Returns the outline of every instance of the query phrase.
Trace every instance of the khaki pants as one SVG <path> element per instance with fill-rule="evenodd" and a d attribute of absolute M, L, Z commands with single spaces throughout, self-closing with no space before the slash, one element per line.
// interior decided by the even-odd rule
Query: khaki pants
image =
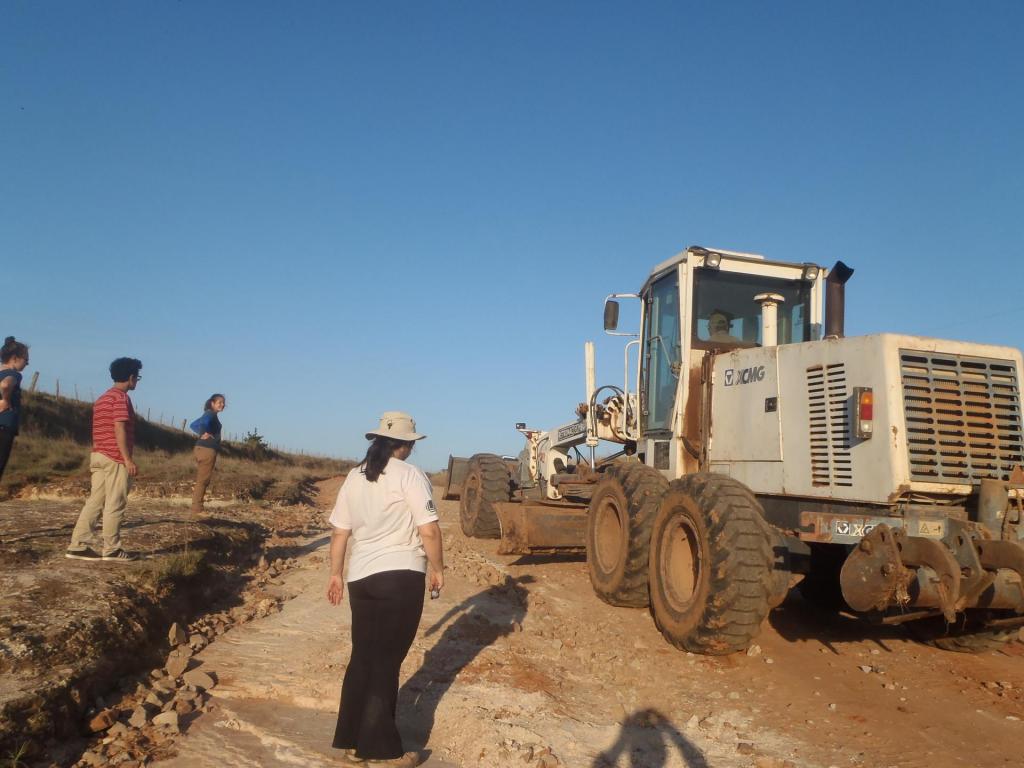
<path fill-rule="evenodd" d="M 211 480 L 217 457 L 217 450 L 203 446 L 195 446 L 194 451 L 194 459 L 197 465 L 197 473 L 193 492 L 191 509 L 195 513 L 203 512 L 203 501 L 205 493 Z"/>
<path fill-rule="evenodd" d="M 119 463 L 102 454 L 94 452 L 90 454 L 91 493 L 78 518 L 69 547 L 69 551 L 79 551 L 88 547 L 98 551 L 103 555 L 109 555 L 121 548 L 120 530 L 131 485 L 131 479 L 124 464 Z M 96 528 L 102 514 L 102 549 L 96 546 Z"/>

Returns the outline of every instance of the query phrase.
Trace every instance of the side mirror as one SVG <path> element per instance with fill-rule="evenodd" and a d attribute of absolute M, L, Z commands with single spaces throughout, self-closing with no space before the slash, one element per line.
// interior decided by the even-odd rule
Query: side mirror
<path fill-rule="evenodd" d="M 604 331 L 613 331 L 617 329 L 619 313 L 619 305 L 617 301 L 613 300 L 607 300 L 604 307 Z"/>

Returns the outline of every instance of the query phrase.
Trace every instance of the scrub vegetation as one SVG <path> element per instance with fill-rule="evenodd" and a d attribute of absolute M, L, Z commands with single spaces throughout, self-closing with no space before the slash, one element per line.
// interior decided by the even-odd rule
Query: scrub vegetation
<path fill-rule="evenodd" d="M 42 493 L 86 493 L 89 485 L 88 461 L 91 443 L 92 404 L 42 393 L 24 392 L 22 426 L 0 488 L 0 499 L 36 490 Z M 356 462 L 294 454 L 272 450 L 254 429 L 242 442 L 224 442 L 207 499 L 263 500 L 296 503 L 303 501 L 312 483 L 317 480 L 345 473 Z M 135 459 L 139 467 L 135 492 L 149 496 L 189 495 L 195 471 L 192 454 L 195 438 L 191 433 L 147 421 L 141 417 L 137 420 Z"/>

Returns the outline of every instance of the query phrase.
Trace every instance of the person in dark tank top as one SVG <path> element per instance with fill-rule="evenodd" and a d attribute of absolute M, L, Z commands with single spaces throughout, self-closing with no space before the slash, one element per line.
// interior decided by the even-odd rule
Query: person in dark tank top
<path fill-rule="evenodd" d="M 0 479 L 6 468 L 20 424 L 21 406 L 21 388 L 22 372 L 29 363 L 29 347 L 12 336 L 8 336 L 0 350 Z"/>

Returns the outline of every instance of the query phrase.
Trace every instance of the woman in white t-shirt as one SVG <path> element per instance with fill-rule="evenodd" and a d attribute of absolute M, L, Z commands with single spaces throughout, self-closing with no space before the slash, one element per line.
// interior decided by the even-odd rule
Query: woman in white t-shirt
<path fill-rule="evenodd" d="M 416 633 L 421 616 L 428 571 L 432 597 L 438 596 L 443 584 L 443 547 L 430 483 L 423 471 L 406 462 L 416 441 L 426 436 L 416 433 L 413 418 L 403 412 L 385 412 L 377 429 L 365 434 L 372 442 L 362 463 L 348 474 L 332 511 L 331 572 L 326 596 L 333 606 L 341 603 L 347 580 L 352 614 L 352 654 L 345 674 L 333 747 L 338 748 L 349 761 L 409 768 L 418 764 L 418 754 L 404 751 L 396 723 L 399 671 Z M 346 574 L 346 553 L 349 538 L 353 541 Z"/>

